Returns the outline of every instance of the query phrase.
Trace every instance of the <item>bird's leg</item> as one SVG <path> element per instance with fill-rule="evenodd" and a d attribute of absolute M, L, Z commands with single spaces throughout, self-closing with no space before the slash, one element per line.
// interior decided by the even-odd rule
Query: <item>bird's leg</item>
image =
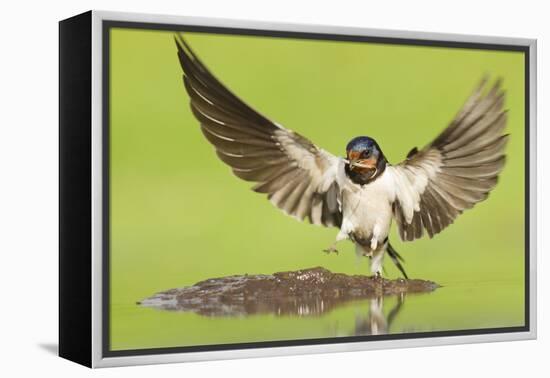
<path fill-rule="evenodd" d="M 367 250 L 369 251 L 363 250 L 362 252 L 362 256 L 367 257 L 370 259 L 372 259 L 373 254 L 372 250 Z"/>
<path fill-rule="evenodd" d="M 381 249 L 377 251 L 373 251 L 373 255 L 371 259 L 370 264 L 371 272 L 376 276 L 374 277 L 378 279 L 381 278 L 381 273 L 383 266 L 383 259 L 385 251 L 384 249 Z"/>
<path fill-rule="evenodd" d="M 341 230 L 340 231 L 337 236 L 336 239 L 333 244 L 331 244 L 328 248 L 323 250 L 326 254 L 334 253 L 337 254 L 339 253 L 336 247 L 337 243 L 343 240 L 345 240 L 349 238 L 349 235 Z"/>

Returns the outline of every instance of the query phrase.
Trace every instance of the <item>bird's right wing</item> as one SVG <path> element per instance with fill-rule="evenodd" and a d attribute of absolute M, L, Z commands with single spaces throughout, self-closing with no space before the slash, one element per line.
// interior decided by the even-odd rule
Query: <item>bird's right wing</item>
<path fill-rule="evenodd" d="M 269 200 L 288 215 L 293 216 L 301 220 L 308 218 L 311 223 L 318 225 L 340 227 L 342 220 L 340 201 L 340 185 L 344 172 L 344 160 L 319 148 L 306 138 L 271 121 L 253 109 L 241 100 L 216 79 L 193 52 L 180 34 L 176 39 L 180 63 L 184 73 L 183 78 L 185 87 L 190 99 L 191 110 L 199 122 L 204 136 L 215 147 L 218 157 L 231 168 L 235 175 L 244 180 L 256 182 L 253 191 L 267 194 Z"/>

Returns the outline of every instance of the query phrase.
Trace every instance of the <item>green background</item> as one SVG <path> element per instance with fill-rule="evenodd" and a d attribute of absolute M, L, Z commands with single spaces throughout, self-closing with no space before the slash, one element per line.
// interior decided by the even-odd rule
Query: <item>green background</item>
<path fill-rule="evenodd" d="M 351 303 L 318 317 L 260 315 L 241 318 L 209 318 L 190 313 L 165 312 L 137 306 L 135 302 L 165 289 L 190 285 L 207 278 L 246 273 L 264 273 L 322 266 L 334 272 L 369 274 L 367 260 L 357 260 L 351 242 L 341 243 L 339 256 L 321 253 L 334 239 L 338 230 L 318 227 L 287 217 L 261 195 L 248 190 L 252 184 L 238 180 L 218 158 L 203 136 L 190 111 L 172 32 L 113 28 L 110 37 L 110 227 L 110 341 L 112 350 L 326 337 L 351 334 L 356 315 L 368 312 L 368 301 Z M 345 144 L 356 135 L 367 135 L 376 139 L 391 163 L 401 162 L 410 148 L 427 144 L 448 124 L 485 73 L 502 78 L 507 94 L 506 106 L 509 110 L 507 164 L 490 198 L 459 217 L 453 225 L 434 238 L 403 244 L 393 229 L 389 239 L 406 260 L 406 270 L 412 278 L 431 279 L 445 286 L 430 295 L 410 296 L 389 332 L 402 332 L 520 326 L 524 321 L 524 53 L 447 48 L 186 33 L 187 41 L 215 75 L 236 94 L 271 119 L 310 138 L 316 144 L 337 155 L 344 155 Z M 385 265 L 388 277 L 400 276 L 388 258 Z"/>

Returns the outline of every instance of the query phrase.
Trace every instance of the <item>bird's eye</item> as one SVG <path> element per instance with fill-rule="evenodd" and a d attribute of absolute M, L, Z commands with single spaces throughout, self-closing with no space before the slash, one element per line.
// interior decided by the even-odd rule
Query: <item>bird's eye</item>
<path fill-rule="evenodd" d="M 371 151 L 370 150 L 366 150 L 362 152 L 362 156 L 363 158 L 367 158 L 370 157 L 371 153 Z"/>

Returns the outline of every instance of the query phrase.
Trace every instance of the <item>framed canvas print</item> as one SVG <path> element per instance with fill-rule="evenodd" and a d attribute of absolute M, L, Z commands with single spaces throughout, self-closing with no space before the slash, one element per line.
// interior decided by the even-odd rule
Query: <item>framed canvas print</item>
<path fill-rule="evenodd" d="M 91 367 L 109 366 L 523 339 L 536 337 L 535 285 L 536 153 L 535 149 L 536 41 L 527 39 L 426 33 L 91 11 L 60 22 L 60 356 Z"/>

